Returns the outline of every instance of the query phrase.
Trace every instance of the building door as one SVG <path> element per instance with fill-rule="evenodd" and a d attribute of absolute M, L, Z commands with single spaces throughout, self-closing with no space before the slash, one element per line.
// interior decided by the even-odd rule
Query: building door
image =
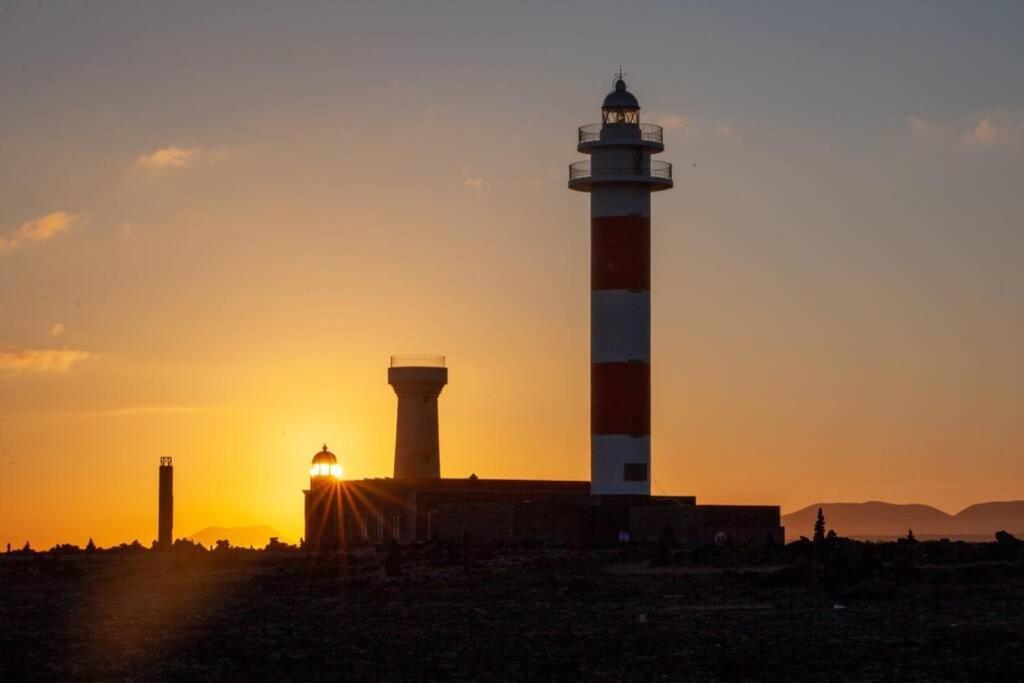
<path fill-rule="evenodd" d="M 430 510 L 427 515 L 427 540 L 431 541 L 435 540 L 436 530 L 436 526 L 439 514 L 439 510 Z"/>

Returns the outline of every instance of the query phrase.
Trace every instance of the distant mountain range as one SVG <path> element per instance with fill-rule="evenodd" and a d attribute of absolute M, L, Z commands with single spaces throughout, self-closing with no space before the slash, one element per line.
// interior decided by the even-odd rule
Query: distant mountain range
<path fill-rule="evenodd" d="M 208 527 L 187 537 L 188 539 L 201 544 L 208 548 L 215 545 L 218 540 L 228 540 L 232 546 L 246 548 L 251 546 L 258 549 L 263 548 L 267 545 L 271 537 L 277 537 L 283 542 L 290 542 L 282 537 L 271 527 L 264 525 L 236 527 Z"/>
<path fill-rule="evenodd" d="M 918 504 L 897 504 L 875 501 L 861 503 L 821 503 L 812 505 L 781 517 L 788 540 L 812 535 L 818 508 L 822 508 L 828 529 L 834 529 L 839 536 L 869 538 L 901 537 L 912 529 L 916 537 L 992 537 L 996 531 L 1003 530 L 1024 537 L 1024 501 L 992 502 L 973 504 L 953 516 L 930 506 Z"/>

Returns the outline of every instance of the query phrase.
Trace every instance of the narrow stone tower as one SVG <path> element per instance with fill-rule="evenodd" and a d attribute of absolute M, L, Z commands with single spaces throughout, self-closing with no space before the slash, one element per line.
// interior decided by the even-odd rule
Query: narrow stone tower
<path fill-rule="evenodd" d="M 161 457 L 159 468 L 159 499 L 158 522 L 158 546 L 168 549 L 173 543 L 173 466 L 171 457 Z"/>
<path fill-rule="evenodd" d="M 438 397 L 447 382 L 447 372 L 444 356 L 392 356 L 387 378 L 398 397 L 397 423 L 395 449 L 394 479 L 440 479 L 438 412 Z"/>
<path fill-rule="evenodd" d="M 592 158 L 569 165 L 569 189 L 590 193 L 591 219 L 591 493 L 596 495 L 625 494 L 649 495 L 651 454 L 650 433 L 650 317 L 651 193 L 673 187 L 671 164 L 650 158 L 664 149 L 662 127 L 639 122 L 639 101 L 627 90 L 621 70 L 602 106 L 602 123 L 579 127 L 578 150 Z"/>

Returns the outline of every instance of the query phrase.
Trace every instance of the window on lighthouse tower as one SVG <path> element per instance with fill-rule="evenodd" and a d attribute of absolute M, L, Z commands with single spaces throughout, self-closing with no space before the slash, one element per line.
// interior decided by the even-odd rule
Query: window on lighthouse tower
<path fill-rule="evenodd" d="M 639 111 L 636 109 L 620 107 L 607 107 L 603 109 L 604 124 L 639 124 Z"/>
<path fill-rule="evenodd" d="M 310 471 L 310 475 L 315 477 L 322 476 L 329 476 L 340 479 L 343 475 L 343 471 L 341 465 L 339 464 L 318 463 L 318 464 L 313 465 Z"/>

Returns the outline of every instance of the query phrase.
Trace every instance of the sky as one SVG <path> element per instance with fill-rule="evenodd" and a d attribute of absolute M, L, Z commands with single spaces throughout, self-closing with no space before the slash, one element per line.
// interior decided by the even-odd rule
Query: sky
<path fill-rule="evenodd" d="M 586 479 L 589 475 L 589 198 L 565 187 L 578 125 L 593 123 L 620 64 L 648 122 L 663 124 L 676 187 L 652 198 L 652 492 L 696 495 L 701 503 L 780 504 L 785 513 L 818 501 L 921 502 L 952 512 L 976 501 L 1024 499 L 1024 90 L 1021 3 L 751 3 L 35 2 L 6 0 L 0 8 L 0 544 L 112 543 L 156 537 L 157 460 L 174 457 L 177 537 L 211 526 L 270 525 L 291 540 L 302 535 L 302 495 L 312 454 L 326 441 L 352 479 L 391 475 L 396 399 L 385 378 L 390 354 L 444 354 L 451 378 L 439 401 L 443 476 Z"/>

